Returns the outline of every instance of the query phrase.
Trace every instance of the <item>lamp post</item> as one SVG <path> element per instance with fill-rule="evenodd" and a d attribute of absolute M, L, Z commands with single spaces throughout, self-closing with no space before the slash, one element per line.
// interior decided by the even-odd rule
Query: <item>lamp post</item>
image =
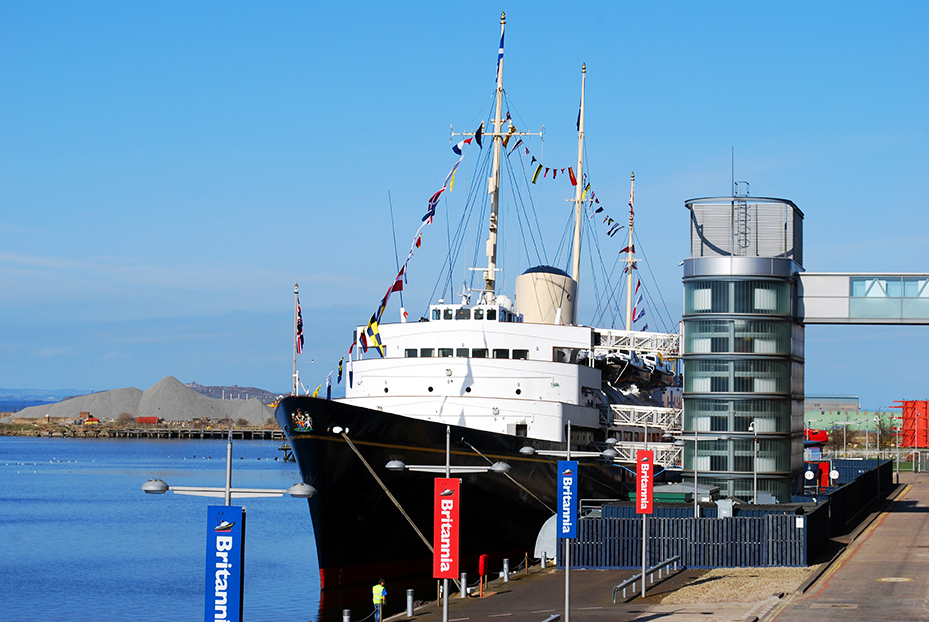
<path fill-rule="evenodd" d="M 212 497 L 222 497 L 226 506 L 231 505 L 231 498 L 249 498 L 280 497 L 287 493 L 296 498 L 309 498 L 316 494 L 316 489 L 311 485 L 304 483 L 297 483 L 287 489 L 265 489 L 233 488 L 231 484 L 232 480 L 232 430 L 228 434 L 225 481 L 225 488 L 211 487 L 170 486 L 160 479 L 149 479 L 140 489 L 147 494 L 163 494 L 170 491 L 176 494 Z"/>
<path fill-rule="evenodd" d="M 399 460 L 392 460 L 385 465 L 388 470 L 395 471 L 408 470 L 418 472 L 443 473 L 447 480 L 452 473 L 460 474 L 467 473 L 482 473 L 487 472 L 506 473 L 511 469 L 510 465 L 504 462 L 497 462 L 488 467 L 478 466 L 460 466 L 452 467 L 450 463 L 450 426 L 446 426 L 446 453 L 445 466 L 431 465 L 407 465 Z M 448 578 L 443 578 L 442 594 L 443 598 L 443 622 L 448 622 L 449 591 Z"/>
<path fill-rule="evenodd" d="M 316 488 L 306 483 L 295 484 L 288 489 L 253 489 L 232 487 L 232 429 L 228 433 L 225 480 L 225 487 L 213 487 L 170 486 L 161 479 L 150 479 L 141 486 L 141 490 L 147 494 L 163 494 L 170 491 L 176 494 L 224 498 L 224 506 L 230 506 L 233 498 L 281 497 L 286 493 L 296 498 L 309 498 L 316 494 Z M 244 575 L 244 563 L 238 567 L 238 574 L 228 573 L 229 592 L 236 592 L 242 597 L 242 579 Z M 228 538 L 229 542 L 238 542 L 231 545 L 231 549 L 225 549 L 230 557 L 236 549 L 241 551 L 241 558 L 244 562 L 244 521 L 240 526 L 240 536 Z M 242 620 L 241 601 L 230 595 L 229 600 L 230 604 L 228 612 L 231 618 L 237 612 L 239 622 Z M 206 564 L 208 578 L 216 559 L 211 558 L 208 545 Z M 213 619 L 213 612 L 210 608 L 210 601 L 207 597 L 205 618 Z M 207 594 L 211 593 L 213 583 L 209 582 L 207 589 Z M 210 506 L 210 516 L 216 506 Z M 244 508 L 238 508 L 242 513 L 244 518 Z"/>
<path fill-rule="evenodd" d="M 833 423 L 839 423 L 843 425 L 843 458 L 847 458 L 847 446 L 846 442 L 847 436 L 847 425 L 851 423 L 857 423 L 853 421 L 843 420 L 845 421 L 834 421 Z"/>
<path fill-rule="evenodd" d="M 580 457 L 603 457 L 611 460 L 619 454 L 613 447 L 616 443 L 616 439 L 611 437 L 606 440 L 608 446 L 605 450 L 596 452 L 584 451 L 571 451 L 571 424 L 569 419 L 567 425 L 566 451 L 548 450 L 536 450 L 533 446 L 526 445 L 519 450 L 522 455 L 532 455 L 537 454 L 543 456 L 563 457 L 567 460 Z M 569 542 L 565 542 L 565 609 L 564 622 L 570 622 L 570 547 Z M 643 584 L 643 597 L 644 595 L 644 582 Z"/>
<path fill-rule="evenodd" d="M 875 414 L 874 421 L 876 424 L 876 435 L 877 457 L 879 461 L 881 458 L 880 433 L 880 428 L 881 422 L 879 414 Z"/>
<path fill-rule="evenodd" d="M 753 504 L 757 505 L 757 459 L 758 455 L 757 420 L 753 420 L 749 426 L 749 431 L 753 431 Z"/>

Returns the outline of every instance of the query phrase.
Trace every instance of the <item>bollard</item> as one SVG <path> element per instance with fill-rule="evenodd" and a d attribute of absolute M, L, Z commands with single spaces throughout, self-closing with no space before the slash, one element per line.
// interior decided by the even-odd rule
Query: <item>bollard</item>
<path fill-rule="evenodd" d="M 464 599 L 467 598 L 467 573 L 463 572 L 460 575 L 460 598 Z"/>
<path fill-rule="evenodd" d="M 414 613 L 414 589 L 406 589 L 406 613 L 407 617 L 413 617 Z"/>
<path fill-rule="evenodd" d="M 342 622 L 351 622 L 351 610 L 349 609 L 343 609 L 342 612 Z"/>
<path fill-rule="evenodd" d="M 509 581 L 509 559 L 505 558 L 503 561 L 503 580 L 505 583 Z"/>
<path fill-rule="evenodd" d="M 542 552 L 541 561 L 541 566 L 543 569 L 547 567 L 547 563 L 548 563 L 547 559 L 547 555 L 545 551 Z"/>

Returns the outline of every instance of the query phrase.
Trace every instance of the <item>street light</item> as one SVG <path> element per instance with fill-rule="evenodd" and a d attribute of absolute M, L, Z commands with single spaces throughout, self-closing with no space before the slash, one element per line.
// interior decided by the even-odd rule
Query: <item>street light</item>
<path fill-rule="evenodd" d="M 224 505 L 229 506 L 232 498 L 248 498 L 281 497 L 286 493 L 296 498 L 309 498 L 315 495 L 317 491 L 314 487 L 306 483 L 297 483 L 287 489 L 269 489 L 233 488 L 231 484 L 232 480 L 232 431 L 230 430 L 228 436 L 226 462 L 225 487 L 221 488 L 217 487 L 170 486 L 161 479 L 150 479 L 141 486 L 141 490 L 148 494 L 163 494 L 169 491 L 184 495 L 212 497 L 222 497 L 225 501 Z"/>
<path fill-rule="evenodd" d="M 749 431 L 753 432 L 753 504 L 757 506 L 757 459 L 758 455 L 757 420 L 753 420 L 749 426 Z"/>
<path fill-rule="evenodd" d="M 497 462 L 487 467 L 479 466 L 460 466 L 452 467 L 450 463 L 450 426 L 446 426 L 446 456 L 445 465 L 408 465 L 399 460 L 392 460 L 384 466 L 390 471 L 401 471 L 405 470 L 418 472 L 443 473 L 446 479 L 453 473 L 457 474 L 490 472 L 506 473 L 511 469 L 510 465 L 504 462 Z M 443 578 L 443 622 L 448 622 L 448 578 Z"/>
<path fill-rule="evenodd" d="M 682 437 L 670 437 L 675 439 L 675 445 L 679 447 L 678 442 L 689 440 L 694 441 L 694 456 L 693 460 L 694 480 L 694 495 L 694 517 L 698 519 L 700 515 L 699 508 L 698 471 L 698 449 L 699 441 L 728 441 L 732 438 L 727 435 L 699 437 L 697 431 L 694 429 L 694 435 L 691 437 L 680 436 Z"/>
<path fill-rule="evenodd" d="M 232 498 L 280 497 L 287 493 L 296 498 L 310 498 L 317 492 L 314 487 L 306 483 L 295 484 L 287 489 L 266 489 L 232 488 L 232 429 L 228 433 L 226 461 L 225 487 L 211 487 L 170 486 L 161 479 L 150 479 L 141 486 L 141 490 L 147 494 L 164 494 L 169 491 L 179 494 L 187 495 L 224 498 L 224 506 L 231 506 Z M 244 571 L 244 563 L 237 570 L 237 574 L 229 573 L 228 582 L 229 590 L 237 592 L 241 599 Z M 239 536 L 228 540 L 240 542 L 227 551 L 240 550 L 244 561 L 244 550 L 240 545 L 244 546 L 244 522 L 241 522 Z M 242 616 L 241 600 L 238 605 L 231 605 L 228 612 L 231 618 L 237 611 L 237 618 L 241 622 Z M 209 570 L 216 561 L 210 557 L 209 545 L 206 560 L 207 577 L 211 576 Z M 211 600 L 207 597 L 205 617 L 212 620 Z M 212 583 L 208 581 L 207 594 L 210 594 Z M 244 508 L 237 508 L 241 511 L 244 520 Z M 210 506 L 210 516 L 213 508 L 219 506 Z M 230 596 L 230 601 L 235 602 L 234 598 Z"/>
<path fill-rule="evenodd" d="M 568 460 L 579 457 L 604 457 L 611 461 L 619 454 L 613 447 L 617 441 L 614 437 L 606 439 L 607 449 L 595 452 L 585 451 L 571 451 L 571 423 L 568 419 L 567 429 L 566 451 L 550 450 L 538 450 L 528 445 L 520 448 L 519 452 L 524 455 L 533 455 L 563 457 Z M 564 618 L 565 622 L 570 622 L 569 612 L 570 592 L 570 544 L 565 541 L 565 614 Z M 643 593 L 644 591 L 644 569 L 643 571 Z"/>
<path fill-rule="evenodd" d="M 853 421 L 849 421 L 845 420 L 846 421 L 835 421 L 832 423 L 841 423 L 843 426 L 843 458 L 847 458 L 846 434 L 847 430 L 847 424 L 853 424 L 858 422 Z"/>
<path fill-rule="evenodd" d="M 877 456 L 879 461 L 881 458 L 880 433 L 880 428 L 881 422 L 879 414 L 875 414 L 874 421 L 876 424 L 876 434 Z"/>

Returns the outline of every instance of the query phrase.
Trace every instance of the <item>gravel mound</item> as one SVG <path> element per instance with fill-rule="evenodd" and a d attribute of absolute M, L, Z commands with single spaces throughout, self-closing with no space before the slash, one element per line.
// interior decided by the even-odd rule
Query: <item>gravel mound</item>
<path fill-rule="evenodd" d="M 661 604 L 681 604 L 727 602 L 760 602 L 773 595 L 792 592 L 796 590 L 818 566 L 805 567 L 723 568 L 712 569 L 691 583 L 669 594 L 661 599 Z"/>
<path fill-rule="evenodd" d="M 188 387 L 170 375 L 143 392 L 136 388 L 119 389 L 77 397 L 53 404 L 29 407 L 15 414 L 15 420 L 52 418 L 58 420 L 79 418 L 81 412 L 87 412 L 103 421 L 117 419 L 122 413 L 129 413 L 132 417 L 153 416 L 168 421 L 188 421 L 205 418 L 212 420 L 229 418 L 234 422 L 244 418 L 251 426 L 264 423 L 273 417 L 273 410 L 256 399 L 246 400 L 223 400 L 207 397 Z"/>

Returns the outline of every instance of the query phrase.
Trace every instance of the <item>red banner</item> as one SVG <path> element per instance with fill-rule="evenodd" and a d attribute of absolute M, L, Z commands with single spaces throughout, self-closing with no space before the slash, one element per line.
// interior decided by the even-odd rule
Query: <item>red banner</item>
<path fill-rule="evenodd" d="M 636 508 L 636 512 L 640 514 L 653 514 L 653 484 L 654 458 L 653 451 L 649 450 L 639 450 L 637 453 L 637 491 L 636 495 L 637 501 Z"/>
<path fill-rule="evenodd" d="M 438 578 L 459 579 L 459 563 L 458 559 L 459 549 L 459 491 L 460 479 L 454 478 L 436 478 L 434 494 L 434 537 L 433 542 L 434 550 L 433 577 Z"/>

